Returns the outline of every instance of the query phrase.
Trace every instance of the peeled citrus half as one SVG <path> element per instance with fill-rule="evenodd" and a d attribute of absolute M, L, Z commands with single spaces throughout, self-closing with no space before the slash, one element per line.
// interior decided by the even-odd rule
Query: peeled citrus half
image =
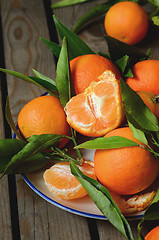
<path fill-rule="evenodd" d="M 92 82 L 89 86 L 83 93 L 78 94 L 70 99 L 70 100 L 66 105 L 65 111 L 67 116 L 67 121 L 71 127 L 83 135 L 95 137 L 101 136 L 112 130 L 120 125 L 124 117 L 121 98 L 119 80 L 117 80 L 114 74 L 110 71 L 105 71 L 99 78 L 99 82 Z"/>

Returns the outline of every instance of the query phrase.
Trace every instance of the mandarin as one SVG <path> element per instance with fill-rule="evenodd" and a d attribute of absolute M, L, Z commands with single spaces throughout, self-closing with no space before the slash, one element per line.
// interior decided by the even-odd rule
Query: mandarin
<path fill-rule="evenodd" d="M 58 197 L 66 200 L 79 198 L 83 197 L 88 194 L 87 193 L 86 191 L 80 183 L 72 174 L 70 170 L 69 162 L 59 162 L 61 163 L 57 163 L 50 168 L 45 171 L 43 176 L 45 183 L 49 190 L 55 194 Z M 78 168 L 86 175 L 92 178 L 96 179 L 93 166 L 87 163 L 83 163 L 83 165 Z"/>
<path fill-rule="evenodd" d="M 135 91 L 144 91 L 151 92 L 155 94 L 159 94 L 159 80 L 158 76 L 159 70 L 159 60 L 149 60 L 151 59 L 142 61 L 136 63 L 132 68 L 133 77 L 132 78 L 128 77 L 126 81 L 129 86 Z"/>
<path fill-rule="evenodd" d="M 89 86 L 92 81 L 99 81 L 98 77 L 105 71 L 108 70 L 112 71 L 115 75 L 118 80 L 120 77 L 120 73 L 115 64 L 108 59 L 99 55 L 95 54 L 89 54 L 85 55 L 79 56 L 71 60 L 70 63 L 71 74 L 74 85 L 75 90 L 77 94 L 82 92 Z"/>
<path fill-rule="evenodd" d="M 70 135 L 70 127 L 67 122 L 66 119 L 66 115 L 62 106 L 59 99 L 57 97 L 49 95 L 45 95 L 47 96 L 41 96 L 34 99 L 27 103 L 21 110 L 18 116 L 18 127 L 20 131 L 25 138 L 28 138 L 32 136 L 32 135 L 49 134 Z M 59 148 L 60 147 L 61 148 L 68 142 L 68 138 L 63 138 L 60 142 Z"/>
<path fill-rule="evenodd" d="M 154 228 L 146 235 L 145 240 L 159 240 L 159 226 L 158 226 Z"/>
<path fill-rule="evenodd" d="M 142 40 L 146 35 L 148 31 L 149 25 L 149 21 L 148 16 L 146 12 L 141 6 L 134 2 L 130 1 L 122 1 L 124 2 L 119 2 L 115 4 L 110 8 L 106 14 L 104 24 L 105 29 L 107 34 L 112 37 L 117 39 L 128 44 L 132 45 L 136 44 Z"/>
<path fill-rule="evenodd" d="M 119 82 L 111 71 L 105 71 L 99 78 L 99 82 L 92 82 L 89 87 L 85 89 L 85 91 L 71 98 L 66 105 L 65 109 L 67 117 L 67 121 L 71 127 L 80 133 L 87 136 L 91 136 L 95 137 L 103 135 L 115 128 L 119 126 L 124 118 L 124 113 L 122 107 L 120 89 Z"/>
<path fill-rule="evenodd" d="M 152 184 L 157 177 L 159 172 L 159 161 L 153 155 L 153 154 L 142 147 L 138 146 L 133 147 L 126 147 L 114 149 L 96 150 L 94 158 L 94 164 L 95 172 L 99 181 L 109 190 L 116 193 L 120 195 L 125 195 L 134 194 L 139 192 L 145 189 Z M 112 131 L 105 135 L 105 137 L 119 136 L 124 137 L 144 146 L 141 142 L 140 142 L 134 137 L 130 128 L 128 127 L 122 127 L 124 128 L 119 128 Z"/>
<path fill-rule="evenodd" d="M 157 118 L 159 121 L 159 95 L 155 95 L 154 93 L 142 91 L 139 91 L 137 92 L 139 96 L 140 96 L 143 101 L 148 107 L 151 111 Z"/>

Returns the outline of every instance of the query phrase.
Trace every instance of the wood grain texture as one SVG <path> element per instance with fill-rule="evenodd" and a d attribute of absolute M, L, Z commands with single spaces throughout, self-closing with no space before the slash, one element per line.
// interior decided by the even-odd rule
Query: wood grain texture
<path fill-rule="evenodd" d="M 11 230 L 10 210 L 9 198 L 8 189 L 8 180 L 7 176 L 4 176 L 0 181 L 0 239 L 1 239 L 5 240 L 12 239 Z M 2 84 L 1 84 L 4 79 L 2 79 L 2 75 L 0 75 L 0 139 L 4 139 L 5 138 L 4 123 L 3 113 L 2 106 L 2 93 L 3 89 L 2 88 Z M 0 50 L 3 51 L 3 49 Z"/>
<path fill-rule="evenodd" d="M 32 73 L 31 69 L 33 68 L 54 79 L 55 77 L 55 64 L 52 55 L 42 42 L 38 38 L 43 37 L 49 40 L 49 37 L 45 14 L 44 10 L 43 1 L 32 1 L 8 0 L 1 2 L 4 35 L 5 49 L 6 68 L 20 72 L 27 75 L 31 75 Z M 44 240 L 53 239 L 90 239 L 86 219 L 63 211 L 53 206 L 35 194 L 24 182 L 21 176 L 17 176 L 17 195 L 18 199 L 19 221 L 20 226 L 21 240 L 32 239 Z M 30 100 L 41 94 L 44 90 L 23 81 L 7 75 L 9 97 L 11 105 L 11 109 L 15 122 L 20 109 Z"/>
<path fill-rule="evenodd" d="M 118 239 L 122 240 L 126 240 L 127 238 L 123 236 L 120 232 L 115 229 L 109 222 L 105 221 L 98 221 L 98 228 L 99 232 L 100 240 L 118 240 Z M 134 239 L 137 239 L 137 227 L 138 221 L 134 220 L 135 221 L 130 221 L 129 223 L 133 233 Z"/>
<path fill-rule="evenodd" d="M 9 197 L 8 192 L 8 180 L 6 175 L 2 180 L 1 178 L 0 185 L 0 217 L 1 221 L 0 222 L 0 239 L 7 240 L 13 239 L 12 238 L 11 228 L 10 213 Z"/>

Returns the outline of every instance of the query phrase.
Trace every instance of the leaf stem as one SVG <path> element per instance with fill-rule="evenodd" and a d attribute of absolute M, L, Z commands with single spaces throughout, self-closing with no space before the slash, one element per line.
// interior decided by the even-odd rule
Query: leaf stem
<path fill-rule="evenodd" d="M 77 148 L 75 148 L 76 152 L 77 154 L 78 160 L 80 163 L 80 165 L 82 165 L 84 161 L 83 157 L 82 156 L 81 151 Z M 71 126 L 72 140 L 73 142 L 75 147 L 77 146 L 77 143 L 75 137 L 73 128 Z"/>
<path fill-rule="evenodd" d="M 54 158 L 55 156 L 57 160 L 64 161 L 72 161 L 76 164 L 80 165 L 80 161 L 77 159 L 76 159 L 73 157 L 67 154 L 66 153 L 65 151 L 60 149 L 56 147 L 52 147 L 52 151 L 51 153 L 47 153 L 47 156 L 51 158 L 52 157 L 54 156 Z"/>
<path fill-rule="evenodd" d="M 156 95 L 156 96 L 152 98 L 153 103 L 157 104 L 159 101 L 159 95 Z"/>

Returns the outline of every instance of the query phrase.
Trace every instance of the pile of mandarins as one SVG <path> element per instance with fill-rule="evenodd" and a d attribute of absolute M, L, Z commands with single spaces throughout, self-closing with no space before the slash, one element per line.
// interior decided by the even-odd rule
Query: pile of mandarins
<path fill-rule="evenodd" d="M 148 195 L 144 191 L 150 187 L 158 177 L 159 173 L 159 159 L 155 158 L 153 154 L 145 149 L 147 147 L 134 137 L 130 128 L 126 126 L 121 126 L 125 117 L 124 111 L 122 105 L 119 80 L 121 76 L 119 71 L 115 64 L 106 58 L 96 54 L 90 54 L 79 56 L 70 61 L 70 65 L 71 75 L 76 94 L 69 100 L 64 109 L 57 97 L 48 95 L 39 97 L 26 104 L 19 114 L 18 119 L 18 128 L 26 139 L 34 134 L 51 134 L 70 135 L 70 126 L 81 134 L 90 137 L 98 137 L 103 136 L 107 137 L 114 136 L 119 136 L 127 138 L 143 146 L 127 147 L 114 149 L 96 150 L 94 157 L 94 166 L 85 162 L 80 169 L 87 175 L 99 181 L 104 186 L 108 189 L 124 214 L 140 211 L 147 207 L 155 196 L 155 192 L 151 190 Z M 109 35 L 129 44 L 135 44 L 144 38 L 148 30 L 148 18 L 145 12 L 140 6 L 133 2 L 126 1 L 114 5 L 107 13 L 105 19 L 105 26 L 106 30 Z M 159 103 L 158 99 L 159 91 L 158 76 L 159 60 L 145 60 L 136 63 L 132 68 L 133 78 L 127 78 L 126 83 L 135 91 L 136 91 L 155 116 L 159 119 Z M 54 165 L 44 173 L 44 180 L 49 189 L 57 196 L 63 199 L 72 199 L 82 197 L 87 194 L 84 189 L 71 173 L 69 167 L 69 163 L 58 163 Z M 118 15 L 121 11 L 129 21 L 128 23 L 122 21 Z M 67 141 L 64 137 L 59 144 L 60 148 L 64 147 Z M 142 192 L 141 200 L 136 201 L 136 197 Z M 130 22 L 132 26 L 132 18 L 135 26 L 130 28 Z M 134 16 L 134 11 L 137 16 L 141 15 L 140 19 Z M 119 27 L 120 23 L 124 28 Z M 129 195 L 129 204 L 127 200 Z"/>

